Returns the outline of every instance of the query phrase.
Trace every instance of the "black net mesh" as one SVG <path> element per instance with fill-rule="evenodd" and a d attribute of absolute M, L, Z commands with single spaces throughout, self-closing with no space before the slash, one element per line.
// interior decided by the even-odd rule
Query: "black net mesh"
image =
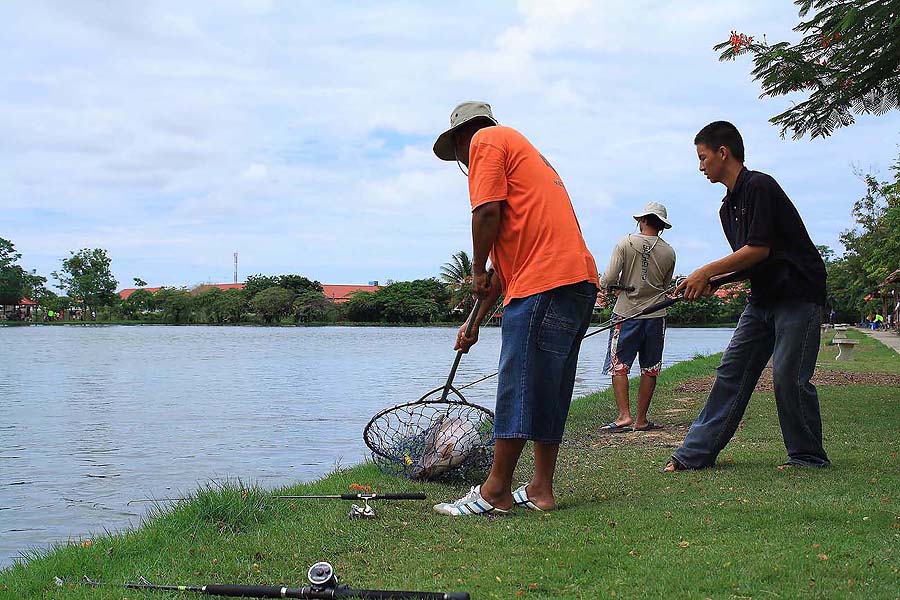
<path fill-rule="evenodd" d="M 490 410 L 467 402 L 457 390 L 453 389 L 446 400 L 440 400 L 443 391 L 442 387 L 430 392 L 417 401 L 396 406 L 378 414 L 370 421 L 364 432 L 365 443 L 373 451 L 373 460 L 383 472 L 415 480 L 434 481 L 460 480 L 473 481 L 484 477 L 489 470 L 493 457 L 493 414 Z"/>

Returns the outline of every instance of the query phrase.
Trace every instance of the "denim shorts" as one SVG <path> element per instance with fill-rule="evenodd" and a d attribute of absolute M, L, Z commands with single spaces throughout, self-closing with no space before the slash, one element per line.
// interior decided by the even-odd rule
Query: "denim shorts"
<path fill-rule="evenodd" d="M 612 376 L 628 374 L 635 359 L 638 355 L 642 375 L 658 376 L 661 369 L 665 334 L 665 316 L 646 319 L 635 319 L 621 323 L 613 327 L 610 331 L 607 354 L 603 371 Z M 613 315 L 613 319 L 622 318 L 617 315 Z"/>
<path fill-rule="evenodd" d="M 522 438 L 544 443 L 561 443 L 573 391 L 577 362 L 581 341 L 589 325 L 598 290 L 594 283 L 585 282 L 564 286 L 523 298 L 512 300 L 504 309 L 502 320 L 502 338 L 494 431 L 496 438 Z"/>

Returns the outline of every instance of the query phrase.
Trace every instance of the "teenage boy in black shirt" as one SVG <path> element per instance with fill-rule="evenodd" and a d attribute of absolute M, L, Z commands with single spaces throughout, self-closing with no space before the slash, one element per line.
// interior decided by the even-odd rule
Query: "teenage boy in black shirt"
<path fill-rule="evenodd" d="M 821 311 L 826 302 L 824 263 L 809 236 L 797 210 L 775 180 L 768 175 L 744 168 L 744 144 L 738 130 L 728 122 L 718 121 L 705 126 L 694 138 L 701 170 L 712 183 L 722 183 L 728 188 L 719 215 L 733 254 L 698 268 L 675 291 L 683 291 L 685 300 L 695 300 L 714 291 L 709 279 L 718 275 L 736 273 L 728 280 L 750 279 L 751 296 L 722 359 L 706 404 L 692 425 L 682 445 L 673 454 L 663 471 L 710 467 L 735 432 L 762 371 L 772 356 L 776 405 L 788 459 L 785 465 L 827 467 L 830 463 L 822 444 L 822 425 L 816 388 L 811 383 L 819 348 Z"/>

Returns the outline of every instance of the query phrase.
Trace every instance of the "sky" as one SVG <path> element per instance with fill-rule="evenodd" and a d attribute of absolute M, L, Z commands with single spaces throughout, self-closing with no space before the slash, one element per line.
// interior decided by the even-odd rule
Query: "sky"
<path fill-rule="evenodd" d="M 631 215 L 650 200 L 665 204 L 674 227 L 663 235 L 676 249 L 680 274 L 729 253 L 716 213 L 725 188 L 709 184 L 699 171 L 692 137 L 708 122 L 725 118 L 741 129 L 747 150 L 747 166 L 773 175 L 796 204 L 815 243 L 841 250 L 837 236 L 851 225 L 851 206 L 865 191 L 853 169 L 887 174 L 898 153 L 900 114 L 865 118 L 825 139 L 784 140 L 767 119 L 789 107 L 794 98 L 760 99 L 749 58 L 723 63 L 712 48 L 734 29 L 772 41 L 796 39 L 797 7 L 784 0 L 690 3 L 677 0 L 513 2 L 323 2 L 248 0 L 180 2 L 31 0 L 6 5 L 0 31 L 0 159 L 0 236 L 11 240 L 22 255 L 20 264 L 47 277 L 73 249 L 106 248 L 121 289 L 138 277 L 153 285 L 182 286 L 233 281 L 233 252 L 239 252 L 239 275 L 297 273 L 329 284 L 412 279 L 435 276 L 455 251 L 472 249 L 466 179 L 454 164 L 437 160 L 431 149 L 455 105 L 465 100 L 487 100 L 501 123 L 519 129 L 549 159 L 566 183 L 589 248 L 602 268 L 616 240 L 635 228 Z"/>

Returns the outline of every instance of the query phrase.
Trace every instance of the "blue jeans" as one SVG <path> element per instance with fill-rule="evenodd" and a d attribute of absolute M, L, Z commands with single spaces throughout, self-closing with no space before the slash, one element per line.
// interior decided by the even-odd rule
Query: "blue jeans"
<path fill-rule="evenodd" d="M 502 339 L 494 430 L 495 439 L 522 438 L 544 443 L 560 443 L 568 413 L 573 392 L 578 356 L 582 339 L 589 325 L 598 290 L 594 283 L 586 282 L 564 286 L 523 298 L 513 299 L 504 309 L 501 328 Z"/>
<path fill-rule="evenodd" d="M 679 467 L 694 469 L 712 466 L 721 451 L 734 435 L 761 373 L 769 359 L 773 357 L 773 376 L 776 405 L 783 438 L 790 463 L 824 468 L 830 464 L 822 444 L 822 425 L 816 387 L 810 383 L 818 354 L 820 338 L 820 307 L 812 302 L 792 301 L 768 308 L 748 304 L 740 317 L 738 325 L 717 369 L 715 381 L 704 408 L 692 425 L 682 445 L 672 456 Z"/>

